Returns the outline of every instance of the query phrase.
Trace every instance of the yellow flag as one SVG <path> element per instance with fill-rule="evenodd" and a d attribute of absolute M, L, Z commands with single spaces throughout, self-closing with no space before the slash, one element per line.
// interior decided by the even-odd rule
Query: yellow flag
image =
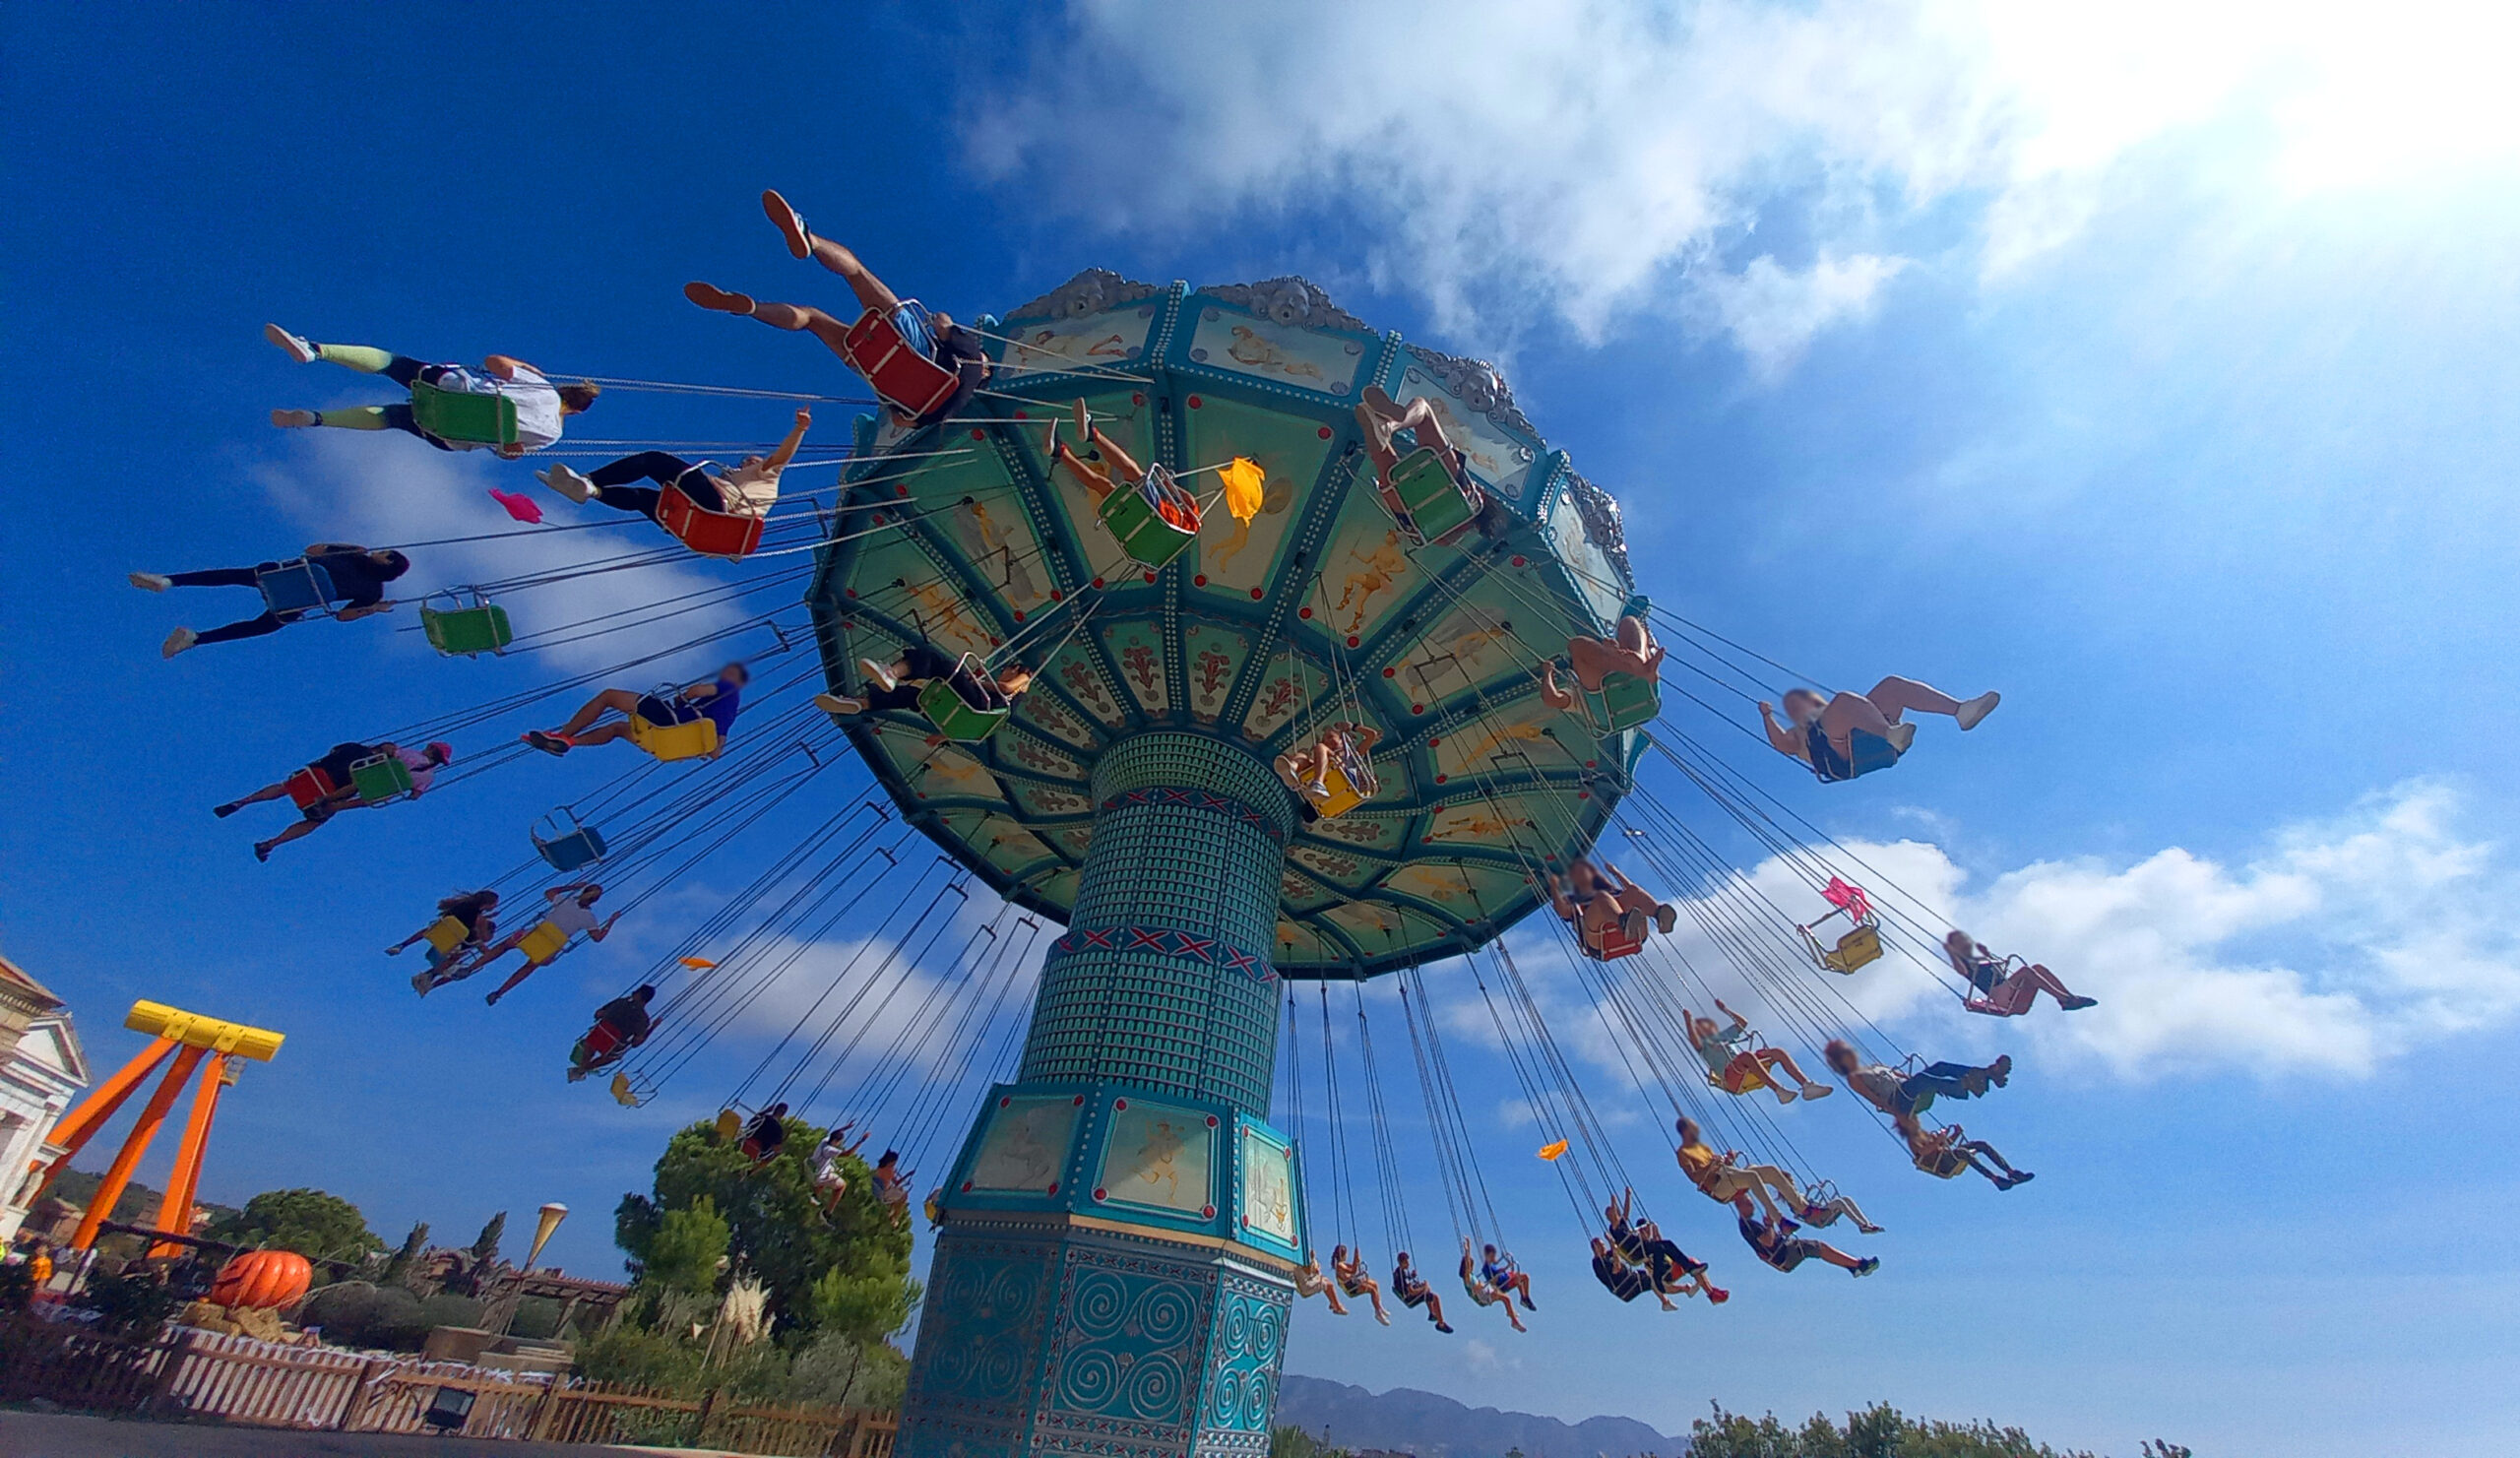
<path fill-rule="evenodd" d="M 1265 477 L 1263 470 L 1253 460 L 1236 456 L 1222 472 L 1225 504 L 1229 512 L 1237 521 L 1246 525 L 1254 519 L 1262 508 Z"/>
<path fill-rule="evenodd" d="M 714 970 L 718 964 L 706 959 L 685 956 L 677 959 L 681 966 L 695 971 L 708 970 Z"/>
<path fill-rule="evenodd" d="M 1537 1153 L 1538 1157 L 1544 1161 L 1554 1162 L 1568 1150 L 1569 1142 L 1562 1138 L 1541 1148 Z"/>

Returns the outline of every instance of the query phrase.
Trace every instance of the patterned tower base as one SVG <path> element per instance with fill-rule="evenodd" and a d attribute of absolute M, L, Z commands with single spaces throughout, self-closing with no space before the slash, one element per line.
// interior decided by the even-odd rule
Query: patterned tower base
<path fill-rule="evenodd" d="M 1156 731 L 1117 744 L 1095 769 L 1097 819 L 1071 924 L 1046 961 L 1018 1083 L 995 1088 L 948 1178 L 900 1438 L 905 1458 L 1001 1458 L 1085 1453 L 1103 1458 L 1255 1458 L 1266 1451 L 1302 1236 L 1287 1140 L 1263 1121 L 1273 1073 L 1277 998 L 1269 960 L 1289 820 L 1288 798 L 1268 769 L 1238 749 L 1201 735 Z"/>

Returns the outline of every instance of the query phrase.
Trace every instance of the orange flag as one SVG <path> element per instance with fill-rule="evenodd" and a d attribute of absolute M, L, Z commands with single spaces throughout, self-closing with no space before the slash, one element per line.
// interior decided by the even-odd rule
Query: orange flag
<path fill-rule="evenodd" d="M 1262 508 L 1266 473 L 1249 458 L 1235 457 L 1221 473 L 1224 485 L 1224 501 L 1228 511 L 1237 521 L 1246 525 L 1253 520 Z"/>
<path fill-rule="evenodd" d="M 706 959 L 685 956 L 677 959 L 681 965 L 688 969 L 696 971 L 707 970 L 714 970 L 718 964 Z"/>
<path fill-rule="evenodd" d="M 1541 1148 L 1537 1153 L 1539 1159 L 1552 1163 L 1562 1156 L 1569 1148 L 1569 1141 L 1562 1138 Z"/>

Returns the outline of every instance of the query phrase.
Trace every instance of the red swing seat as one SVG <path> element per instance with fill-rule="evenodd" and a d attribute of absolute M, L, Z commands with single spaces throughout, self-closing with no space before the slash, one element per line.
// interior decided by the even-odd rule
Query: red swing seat
<path fill-rule="evenodd" d="M 658 508 L 658 523 L 696 553 L 738 561 L 758 548 L 766 519 L 704 510 L 676 485 L 668 485 L 662 489 Z"/>
<path fill-rule="evenodd" d="M 311 808 L 340 789 L 320 768 L 310 765 L 298 770 L 283 783 L 292 802 L 301 810 Z"/>
<path fill-rule="evenodd" d="M 909 345 L 890 312 L 869 307 L 844 337 L 844 356 L 885 401 L 916 418 L 943 406 L 959 386 L 959 375 Z"/>
<path fill-rule="evenodd" d="M 1622 925 L 1612 924 L 1601 933 L 1598 944 L 1591 938 L 1579 932 L 1579 944 L 1585 955 L 1595 960 L 1605 962 L 1638 954 L 1644 945 L 1643 939 L 1628 936 Z"/>

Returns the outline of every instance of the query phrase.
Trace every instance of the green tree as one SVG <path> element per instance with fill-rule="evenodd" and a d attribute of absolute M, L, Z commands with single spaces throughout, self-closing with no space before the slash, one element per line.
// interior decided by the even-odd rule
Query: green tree
<path fill-rule="evenodd" d="M 774 1323 L 781 1332 L 831 1330 L 860 1343 L 873 1343 L 901 1325 L 917 1300 L 918 1287 L 910 1280 L 911 1233 L 876 1199 L 871 1173 L 854 1157 L 843 1162 L 850 1186 L 828 1217 L 817 1200 L 806 1160 L 822 1131 L 790 1118 L 782 1153 L 758 1167 L 731 1141 L 719 1140 L 711 1123 L 696 1123 L 674 1134 L 656 1167 L 653 1194 L 626 1194 L 616 1212 L 616 1240 L 640 1271 L 656 1264 L 656 1245 L 672 1212 L 689 1210 L 705 1197 L 730 1230 L 725 1249 L 735 1267 L 751 1272 L 767 1287 Z"/>
<path fill-rule="evenodd" d="M 1288 1426 L 1274 1428 L 1271 1432 L 1269 1458 L 1349 1458 L 1348 1450 L 1330 1447 L 1299 1426 Z"/>
<path fill-rule="evenodd" d="M 1785 1426 L 1771 1412 L 1755 1421 L 1715 1408 L 1712 1418 L 1693 1422 L 1687 1458 L 2093 1458 L 2080 1450 L 2059 1450 L 2030 1438 L 2023 1430 L 1981 1421 L 1964 1425 L 1909 1419 L 1884 1402 L 1849 1415 L 1843 1427 L 1817 1413 L 1796 1429 Z"/>
<path fill-rule="evenodd" d="M 402 1245 L 389 1260 L 378 1281 L 379 1285 L 400 1285 L 407 1284 L 416 1261 L 425 1249 L 430 1227 L 428 1222 L 415 1222 Z"/>
<path fill-rule="evenodd" d="M 666 1211 L 649 1243 L 644 1281 L 699 1296 L 713 1292 L 728 1248 L 731 1227 L 720 1216 L 711 1197 L 702 1194 L 685 1208 Z"/>
<path fill-rule="evenodd" d="M 474 1270 L 486 1273 L 497 1260 L 508 1212 L 501 1210 L 486 1223 L 471 1249 Z"/>
<path fill-rule="evenodd" d="M 214 1222 L 210 1237 L 241 1244 L 291 1250 L 311 1258 L 352 1261 L 387 1249 L 383 1241 L 370 1230 L 357 1207 L 329 1193 L 305 1187 L 264 1192 L 251 1198 L 242 1210 Z"/>

